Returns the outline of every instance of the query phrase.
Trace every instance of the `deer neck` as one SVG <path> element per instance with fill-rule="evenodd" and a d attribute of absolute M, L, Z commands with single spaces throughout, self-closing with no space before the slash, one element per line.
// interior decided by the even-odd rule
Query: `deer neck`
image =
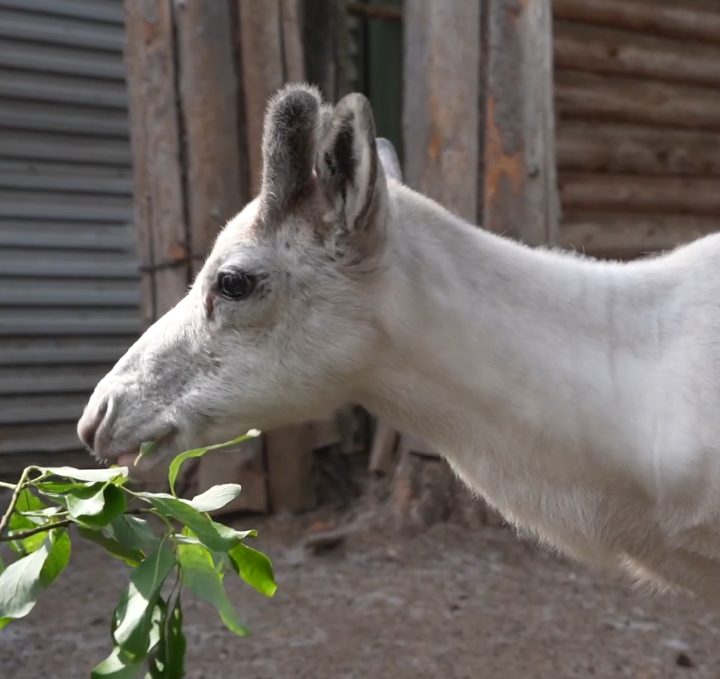
<path fill-rule="evenodd" d="M 564 468 L 586 471 L 599 465 L 628 465 L 627 450 L 636 443 L 638 432 L 632 428 L 632 412 L 647 393 L 648 368 L 660 350 L 645 328 L 656 328 L 659 300 L 668 288 L 660 276 L 652 282 L 653 265 L 627 265 L 592 262 L 578 257 L 528 248 L 469 225 L 428 200 L 405 189 L 395 189 L 386 292 L 382 297 L 380 320 L 384 338 L 375 369 L 363 397 L 366 406 L 402 431 L 424 437 L 457 467 L 472 467 L 469 458 L 500 456 L 505 469 L 515 464 L 529 471 L 552 474 Z M 541 451 L 551 451 L 552 460 L 536 457 Z"/>

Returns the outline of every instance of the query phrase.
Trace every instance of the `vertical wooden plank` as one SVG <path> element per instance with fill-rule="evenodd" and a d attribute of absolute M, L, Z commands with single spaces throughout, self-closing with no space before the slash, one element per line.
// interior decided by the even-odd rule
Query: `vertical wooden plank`
<path fill-rule="evenodd" d="M 189 279 L 187 240 L 187 227 L 183 205 L 183 186 L 180 159 L 181 154 L 177 100 L 172 8 L 169 0 L 125 0 L 126 31 L 126 57 L 134 172 L 135 214 L 142 279 L 142 304 L 143 326 L 148 326 L 173 306 L 184 295 Z"/>
<path fill-rule="evenodd" d="M 350 52 L 350 18 L 347 13 L 345 3 L 338 0 L 302 0 L 302 32 L 305 56 L 305 72 L 307 80 L 320 88 L 326 101 L 334 103 L 351 91 L 356 67 Z"/>
<path fill-rule="evenodd" d="M 242 486 L 242 493 L 218 513 L 225 513 L 246 511 L 264 513 L 269 512 L 269 499 L 267 489 L 267 477 L 263 455 L 263 441 L 260 436 L 245 441 L 237 447 L 209 452 L 201 458 L 198 473 L 198 493 L 204 492 L 214 486 L 226 483 L 236 483 Z"/>
<path fill-rule="evenodd" d="M 367 24 L 366 54 L 368 71 L 368 94 L 373 107 L 377 136 L 389 139 L 393 144 L 400 159 L 404 157 L 402 134 L 402 101 L 403 87 L 402 66 L 403 60 L 402 21 L 389 21 L 369 20 Z M 402 0 L 370 0 L 367 6 L 369 10 L 379 5 L 384 9 L 396 6 L 401 12 Z"/>
<path fill-rule="evenodd" d="M 478 100 L 480 57 L 480 14 L 481 0 L 468 0 L 464 2 L 438 2 L 434 0 L 404 0 L 404 86 L 403 129 L 406 182 L 411 186 L 453 210 L 466 219 L 475 222 L 477 216 L 479 123 Z"/>
<path fill-rule="evenodd" d="M 217 235 L 226 222 L 238 213 L 249 198 L 248 186 L 241 180 L 243 166 L 247 164 L 247 158 L 241 156 L 238 102 L 238 76 L 233 51 L 233 22 L 229 0 L 187 0 L 177 4 L 176 15 L 180 91 L 185 143 L 185 174 L 188 210 L 191 257 L 200 265 L 209 252 Z"/>
<path fill-rule="evenodd" d="M 485 173 L 484 188 L 485 200 L 483 225 L 490 230 L 507 235 L 535 246 L 555 241 L 559 207 L 556 176 L 553 92 L 552 12 L 550 0 L 495 0 L 488 4 L 488 53 L 485 118 Z"/>
<path fill-rule="evenodd" d="M 305 59 L 305 52 L 302 37 L 302 26 L 300 12 L 300 6 L 301 0 L 280 0 L 280 13 L 282 48 L 282 56 L 285 64 L 284 71 L 284 79 L 289 82 L 300 82 L 306 79 Z"/>
<path fill-rule="evenodd" d="M 391 470 L 392 457 L 398 440 L 398 432 L 384 421 L 378 420 L 376 429 L 370 454 L 369 469 L 370 473 L 378 473 L 384 475 L 388 475 Z"/>
<path fill-rule="evenodd" d="M 243 75 L 245 95 L 251 194 L 255 196 L 259 188 L 262 167 L 261 146 L 264 114 L 267 101 L 273 92 L 285 83 L 285 71 L 282 55 L 281 15 L 280 0 L 238 0 L 240 9 L 240 26 Z"/>
<path fill-rule="evenodd" d="M 312 427 L 308 425 L 294 425 L 263 432 L 266 454 L 270 500 L 273 511 L 305 512 L 317 507 L 317 496 L 313 471 L 312 445 L 314 437 Z"/>

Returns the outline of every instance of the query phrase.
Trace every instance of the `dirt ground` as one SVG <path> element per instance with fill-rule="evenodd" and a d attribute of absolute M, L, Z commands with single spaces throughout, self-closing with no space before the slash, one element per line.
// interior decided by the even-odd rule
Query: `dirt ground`
<path fill-rule="evenodd" d="M 465 679 L 544 679 L 602 677 L 717 679 L 720 675 L 720 617 L 696 602 L 677 598 L 650 598 L 634 591 L 625 583 L 561 560 L 499 527 L 472 533 L 453 525 L 437 525 L 420 537 L 403 539 L 384 535 L 382 530 L 361 530 L 333 549 L 314 554 L 302 546 L 320 520 L 341 524 L 351 517 L 327 513 L 296 519 L 278 517 L 252 522 L 261 532 L 255 544 L 273 559 L 279 588 L 275 598 L 265 598 L 238 582 L 228 584 L 232 599 L 254 636 L 239 639 L 226 630 L 212 609 L 185 596 L 185 622 L 188 639 L 187 675 L 189 679 L 369 679 L 374 677 Z M 126 566 L 77 539 L 70 567 L 26 619 L 11 624 L 0 633 L 0 678 L 5 679 L 80 679 L 109 652 L 109 615 L 125 582 Z"/>

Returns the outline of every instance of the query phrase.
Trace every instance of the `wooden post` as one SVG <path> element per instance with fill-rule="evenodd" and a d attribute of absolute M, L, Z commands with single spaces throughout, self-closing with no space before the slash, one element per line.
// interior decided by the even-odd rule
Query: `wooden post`
<path fill-rule="evenodd" d="M 465 219 L 475 222 L 478 214 L 479 150 L 480 18 L 481 0 L 468 0 L 464 2 L 439 2 L 435 0 L 405 0 L 404 11 L 404 105 L 403 122 L 405 179 L 407 184 L 456 212 Z"/>
<path fill-rule="evenodd" d="M 552 11 L 550 0 L 494 0 L 487 4 L 487 55 L 484 122 L 485 157 L 483 226 L 489 230 L 507 235 L 535 246 L 556 242 L 559 217 L 559 204 L 556 171 L 553 93 L 553 56 Z"/>
<path fill-rule="evenodd" d="M 173 6 L 170 0 L 125 0 L 126 29 L 126 58 L 135 188 L 135 213 L 142 286 L 142 314 L 144 328 L 148 327 L 182 298 L 189 282 L 188 247 L 188 227 L 184 206 L 183 168 L 179 160 L 182 152 L 177 92 L 176 49 L 173 26 Z"/>
<path fill-rule="evenodd" d="M 305 50 L 305 63 L 306 77 L 308 81 L 319 86 L 326 101 L 336 103 L 353 89 L 356 68 L 349 49 L 350 37 L 349 18 L 345 2 L 336 0 L 302 0 L 303 28 L 303 42 Z"/>
<path fill-rule="evenodd" d="M 175 5 L 179 74 L 179 98 L 182 115 L 182 128 L 185 135 L 184 164 L 189 243 L 194 273 L 201 267 L 222 227 L 243 208 L 249 198 L 246 150 L 240 140 L 246 131 L 241 127 L 243 96 L 233 45 L 236 38 L 230 1 L 226 0 L 208 2 L 201 0 L 186 0 Z"/>
<path fill-rule="evenodd" d="M 251 192 L 254 196 L 259 188 L 262 167 L 261 144 L 265 109 L 269 97 L 287 82 L 299 82 L 305 80 L 305 62 L 299 13 L 299 0 L 238 0 L 240 12 L 240 38 L 244 84 L 250 169 Z"/>

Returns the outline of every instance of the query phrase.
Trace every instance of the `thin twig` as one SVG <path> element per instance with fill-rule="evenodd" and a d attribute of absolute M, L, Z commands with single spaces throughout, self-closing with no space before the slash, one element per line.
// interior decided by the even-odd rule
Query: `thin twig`
<path fill-rule="evenodd" d="M 49 531 L 53 529 L 70 526 L 73 522 L 68 519 L 46 524 L 30 530 L 19 532 L 15 532 L 7 536 L 0 537 L 0 542 L 9 542 L 21 540 L 43 532 Z"/>
<path fill-rule="evenodd" d="M 14 484 L 0 481 L 0 487 L 2 488 L 6 488 L 14 491 L 18 484 Z"/>
<path fill-rule="evenodd" d="M 43 532 L 49 531 L 56 528 L 67 527 L 76 522 L 70 519 L 65 519 L 43 525 L 36 528 L 20 532 L 14 532 L 6 536 L 0 536 L 0 543 L 5 542 L 11 542 L 24 539 Z M 125 514 L 149 514 L 158 515 L 156 511 L 152 509 L 146 509 L 141 508 L 131 511 L 125 512 Z"/>
<path fill-rule="evenodd" d="M 23 472 L 13 492 L 8 509 L 7 510 L 0 520 L 0 540 L 7 527 L 19 498 L 20 494 L 24 487 L 32 467 L 28 467 Z"/>

